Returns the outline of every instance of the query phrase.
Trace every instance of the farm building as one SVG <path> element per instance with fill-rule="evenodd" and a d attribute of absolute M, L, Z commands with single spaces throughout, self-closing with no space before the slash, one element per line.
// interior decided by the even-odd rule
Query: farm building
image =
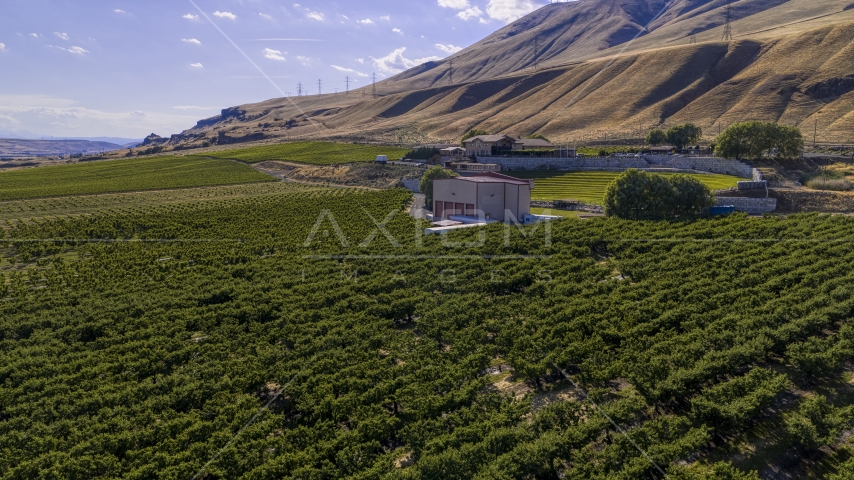
<path fill-rule="evenodd" d="M 434 218 L 447 219 L 452 216 L 480 217 L 500 221 L 511 221 L 510 215 L 519 220 L 530 213 L 531 191 L 534 185 L 534 180 L 522 180 L 493 172 L 486 172 L 478 175 L 435 180 L 433 193 L 434 203 Z"/>
<path fill-rule="evenodd" d="M 537 150 L 547 150 L 555 148 L 553 144 L 545 140 L 539 139 L 530 139 L 516 138 L 506 135 L 483 135 L 473 137 L 464 141 L 464 143 L 469 154 L 477 156 L 491 156 L 495 154 L 510 153 L 514 151 Z"/>

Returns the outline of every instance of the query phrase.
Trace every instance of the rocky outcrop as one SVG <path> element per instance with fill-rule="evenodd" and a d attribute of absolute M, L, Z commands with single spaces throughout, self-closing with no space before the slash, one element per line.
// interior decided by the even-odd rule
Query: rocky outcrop
<path fill-rule="evenodd" d="M 167 143 L 168 140 L 153 133 L 145 138 L 141 146 L 146 146 L 161 145 Z"/>

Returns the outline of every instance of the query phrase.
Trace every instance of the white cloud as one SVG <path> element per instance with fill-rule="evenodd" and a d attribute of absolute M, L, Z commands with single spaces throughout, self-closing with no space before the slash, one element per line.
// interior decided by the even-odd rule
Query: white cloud
<path fill-rule="evenodd" d="M 448 54 L 453 54 L 458 52 L 462 50 L 464 48 L 450 44 L 447 45 L 439 44 L 434 45 L 440 50 Z"/>
<path fill-rule="evenodd" d="M 134 111 L 109 112 L 85 108 L 73 100 L 42 95 L 8 95 L 0 94 L 0 129 L 16 131 L 38 131 L 48 135 L 61 136 L 91 136 L 98 135 L 137 138 L 142 138 L 153 131 L 160 131 L 164 134 L 180 131 L 194 124 L 198 118 L 198 114 L 193 112 L 187 114 Z"/>
<path fill-rule="evenodd" d="M 359 58 L 355 60 L 361 64 L 364 64 L 364 58 Z"/>
<path fill-rule="evenodd" d="M 381 16 L 380 19 L 384 21 L 390 21 L 390 16 L 386 15 L 387 16 Z"/>
<path fill-rule="evenodd" d="M 35 38 L 39 38 L 40 36 L 39 34 L 35 33 L 31 33 L 28 35 Z"/>
<path fill-rule="evenodd" d="M 486 9 L 487 14 L 492 18 L 509 23 L 514 21 L 538 9 L 541 5 L 536 4 L 531 0 L 489 0 Z"/>
<path fill-rule="evenodd" d="M 188 20 L 199 20 L 199 17 L 200 16 L 189 13 L 184 15 L 181 17 Z"/>
<path fill-rule="evenodd" d="M 367 25 L 374 24 L 374 22 L 370 19 L 366 19 L 362 20 L 359 20 L 357 21 L 358 23 Z"/>
<path fill-rule="evenodd" d="M 455 9 L 458 10 L 462 10 L 470 7 L 470 4 L 468 0 L 438 0 L 438 5 L 442 7 Z"/>
<path fill-rule="evenodd" d="M 335 65 L 331 65 L 333 68 L 339 71 L 347 73 L 353 73 L 361 77 L 368 77 L 368 75 L 366 74 L 353 69 L 343 67 Z"/>
<path fill-rule="evenodd" d="M 259 16 L 267 20 L 273 20 L 273 18 L 271 15 L 264 13 L 259 13 Z"/>
<path fill-rule="evenodd" d="M 406 58 L 404 54 L 406 47 L 402 47 L 397 49 L 385 56 L 380 58 L 371 57 L 375 66 L 383 73 L 388 74 L 396 74 L 429 61 L 441 60 L 440 57 L 433 56 L 414 60 Z"/>
<path fill-rule="evenodd" d="M 464 10 L 457 13 L 457 16 L 463 20 L 467 21 L 472 18 L 480 18 L 483 13 L 478 6 L 474 6 L 476 7 L 467 8 Z"/>
<path fill-rule="evenodd" d="M 119 9 L 115 9 L 114 12 L 118 14 L 126 14 L 127 12 L 123 10 Z"/>
<path fill-rule="evenodd" d="M 297 59 L 305 66 L 311 66 L 311 60 L 309 57 L 301 56 L 297 56 Z"/>
<path fill-rule="evenodd" d="M 7 46 L 3 43 L 0 43 L 0 52 L 5 51 L 6 47 Z"/>
<path fill-rule="evenodd" d="M 198 40 L 194 38 L 189 38 L 191 39 L 182 39 L 183 42 L 196 45 L 201 45 L 202 43 Z"/>
<path fill-rule="evenodd" d="M 55 32 L 54 31 L 54 35 L 59 38 L 66 41 L 70 39 L 69 35 L 67 33 Z"/>
<path fill-rule="evenodd" d="M 216 11 L 212 14 L 217 17 L 222 18 L 233 20 L 234 20 L 238 19 L 236 15 L 230 12 L 224 12 Z"/>
<path fill-rule="evenodd" d="M 281 61 L 286 61 L 286 60 L 281 51 L 276 50 L 268 48 L 265 48 L 264 53 L 265 58 L 272 60 Z"/>
<path fill-rule="evenodd" d="M 87 53 L 89 53 L 89 51 L 84 49 L 84 48 L 77 46 L 73 46 L 70 48 L 66 50 L 69 52 L 75 54 L 81 55 Z"/>
<path fill-rule="evenodd" d="M 308 18 L 313 19 L 319 21 L 323 21 L 325 16 L 321 13 L 317 12 L 310 12 L 306 14 Z"/>
<path fill-rule="evenodd" d="M 194 63 L 189 65 L 192 67 L 195 68 L 203 68 L 203 64 L 199 63 Z"/>
<path fill-rule="evenodd" d="M 392 30 L 394 33 L 403 34 L 402 30 L 398 28 L 393 28 L 393 30 Z"/>

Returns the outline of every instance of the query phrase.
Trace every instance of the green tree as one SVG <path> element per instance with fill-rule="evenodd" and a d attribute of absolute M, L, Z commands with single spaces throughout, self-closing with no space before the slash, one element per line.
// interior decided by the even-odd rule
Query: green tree
<path fill-rule="evenodd" d="M 715 204 L 714 196 L 710 189 L 696 178 L 685 175 L 675 175 L 668 179 L 674 190 L 674 197 L 672 201 L 673 215 L 693 215 L 701 213 L 704 209 Z"/>
<path fill-rule="evenodd" d="M 715 140 L 717 156 L 739 159 L 748 158 L 758 159 L 769 155 L 773 155 L 779 158 L 795 158 L 802 152 L 804 144 L 803 137 L 799 129 L 772 123 L 751 121 L 733 124 Z"/>
<path fill-rule="evenodd" d="M 666 141 L 679 149 L 683 149 L 685 146 L 695 144 L 702 138 L 702 129 L 694 124 L 689 123 L 687 124 L 675 126 L 669 129 L 666 134 Z"/>
<path fill-rule="evenodd" d="M 434 180 L 439 179 L 457 177 L 457 174 L 440 166 L 435 166 L 428 169 L 424 174 L 421 179 L 419 186 L 420 191 L 426 196 L 426 204 L 429 209 L 432 206 L 433 200 L 433 184 Z"/>
<path fill-rule="evenodd" d="M 667 134 L 663 130 L 659 129 L 653 129 L 647 136 L 645 142 L 646 144 L 654 146 L 660 146 L 667 142 Z"/>
<path fill-rule="evenodd" d="M 490 135 L 490 133 L 484 130 L 476 129 L 472 129 L 463 136 L 461 140 L 461 145 L 465 146 L 464 145 L 463 141 L 464 142 L 469 139 L 477 136 L 486 135 Z"/>
<path fill-rule="evenodd" d="M 606 215 L 627 219 L 664 218 L 699 213 L 714 202 L 711 191 L 704 185 L 698 181 L 686 176 L 678 175 L 669 179 L 664 176 L 632 169 L 621 174 L 607 189 L 604 203 Z"/>
<path fill-rule="evenodd" d="M 852 419 L 852 407 L 842 408 L 837 408 L 827 402 L 826 396 L 815 396 L 802 401 L 799 406 L 798 411 L 786 420 L 786 430 L 797 441 L 808 450 L 815 450 L 825 445 L 832 444 L 844 429 L 848 427 Z"/>

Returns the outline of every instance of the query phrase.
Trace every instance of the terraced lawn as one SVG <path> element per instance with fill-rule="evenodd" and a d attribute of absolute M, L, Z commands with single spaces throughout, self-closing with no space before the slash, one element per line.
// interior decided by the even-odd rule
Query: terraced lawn
<path fill-rule="evenodd" d="M 596 171 L 584 172 L 528 171 L 523 172 L 511 172 L 512 176 L 524 179 L 535 179 L 535 188 L 532 193 L 532 200 L 543 201 L 550 201 L 564 199 L 573 199 L 582 201 L 590 204 L 601 205 L 608 185 L 615 180 L 620 172 L 600 172 Z M 746 180 L 734 176 L 711 174 L 696 174 L 691 176 L 696 178 L 714 190 L 736 187 L 738 181 Z"/>

